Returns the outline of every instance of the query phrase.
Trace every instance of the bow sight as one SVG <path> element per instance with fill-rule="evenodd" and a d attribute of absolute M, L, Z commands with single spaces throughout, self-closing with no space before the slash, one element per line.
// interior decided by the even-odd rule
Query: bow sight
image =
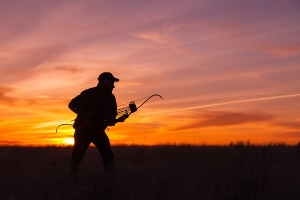
<path fill-rule="evenodd" d="M 125 114 L 131 115 L 130 114 L 135 112 L 142 106 L 151 98 L 155 96 L 157 96 L 161 98 L 162 99 L 163 99 L 160 95 L 156 94 L 149 96 L 133 101 L 128 104 L 130 105 L 117 109 L 117 118 Z M 137 107 L 135 103 L 135 101 L 138 101 L 144 99 L 147 98 L 141 105 Z"/>
<path fill-rule="evenodd" d="M 130 102 L 129 105 L 121 108 L 117 109 L 117 114 L 116 118 L 118 118 L 125 114 L 130 115 L 130 114 L 135 112 L 137 111 L 137 107 L 135 103 L 134 102 Z"/>

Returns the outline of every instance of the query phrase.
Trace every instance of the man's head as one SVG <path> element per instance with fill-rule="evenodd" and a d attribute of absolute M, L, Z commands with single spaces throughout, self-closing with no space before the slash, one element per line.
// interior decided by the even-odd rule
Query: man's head
<path fill-rule="evenodd" d="M 114 86 L 114 82 L 118 82 L 119 80 L 119 79 L 114 77 L 110 72 L 104 72 L 99 75 L 98 80 L 99 81 L 98 85 L 102 90 L 105 93 L 111 93 L 113 90 Z"/>
<path fill-rule="evenodd" d="M 114 82 L 118 82 L 119 80 L 119 79 L 114 77 L 110 72 L 104 72 L 99 75 L 98 80 L 99 82 L 107 79 L 113 81 Z"/>

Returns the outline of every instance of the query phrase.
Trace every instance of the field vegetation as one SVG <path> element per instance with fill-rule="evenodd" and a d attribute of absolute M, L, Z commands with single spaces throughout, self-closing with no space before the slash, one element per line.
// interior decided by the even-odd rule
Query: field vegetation
<path fill-rule="evenodd" d="M 135 199 L 139 200 L 180 199 L 205 199 L 209 200 L 216 199 L 300 199 L 300 145 L 291 146 L 282 144 L 258 145 L 252 145 L 248 143 L 238 142 L 225 146 L 202 145 L 198 146 L 188 145 L 160 145 L 154 146 L 122 145 L 112 146 L 116 159 L 116 170 L 109 172 L 104 172 L 100 155 L 96 148 L 90 146 L 82 162 L 77 176 L 69 176 L 68 163 L 71 155 L 72 147 L 36 147 L 0 146 L 0 199 L 20 199 L 24 200 L 49 199 L 121 199 L 128 200 Z"/>

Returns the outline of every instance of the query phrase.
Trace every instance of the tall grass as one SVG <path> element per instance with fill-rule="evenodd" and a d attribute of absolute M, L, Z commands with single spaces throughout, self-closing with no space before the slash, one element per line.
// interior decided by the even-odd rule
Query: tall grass
<path fill-rule="evenodd" d="M 282 144 L 277 144 L 261 146 L 256 146 L 240 142 L 226 146 L 210 146 L 206 145 L 198 146 L 187 145 L 129 146 L 121 145 L 112 147 L 116 158 L 116 170 L 111 172 L 104 172 L 100 155 L 96 148 L 89 148 L 81 164 L 77 178 L 69 175 L 68 164 L 72 149 L 71 147 L 32 147 L 4 146 L 0 147 L 0 199 L 113 199 L 225 199 L 300 199 L 300 146 L 290 146 Z"/>

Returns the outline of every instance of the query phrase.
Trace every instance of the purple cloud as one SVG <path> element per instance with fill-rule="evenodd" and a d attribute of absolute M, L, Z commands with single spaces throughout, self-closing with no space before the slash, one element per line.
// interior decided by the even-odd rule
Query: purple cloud
<path fill-rule="evenodd" d="M 274 118 L 273 116 L 269 114 L 255 113 L 256 114 L 248 113 L 229 112 L 221 111 L 213 111 L 209 112 L 206 112 L 197 114 L 189 118 L 191 122 L 188 122 L 187 124 L 176 127 L 171 129 L 173 131 L 201 128 L 206 127 L 216 127 L 229 126 L 238 125 L 256 122 L 265 122 L 270 120 Z"/>

